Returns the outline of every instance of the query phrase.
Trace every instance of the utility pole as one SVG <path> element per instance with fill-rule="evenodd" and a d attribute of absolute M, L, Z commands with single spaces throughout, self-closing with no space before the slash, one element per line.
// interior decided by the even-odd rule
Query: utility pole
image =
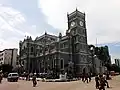
<path fill-rule="evenodd" d="M 97 46 L 97 37 L 96 39 L 96 48 Z"/>

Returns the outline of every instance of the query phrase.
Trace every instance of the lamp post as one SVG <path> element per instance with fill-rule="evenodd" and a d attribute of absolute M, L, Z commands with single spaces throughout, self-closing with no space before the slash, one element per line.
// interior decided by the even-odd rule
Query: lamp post
<path fill-rule="evenodd" d="M 92 73 L 95 73 L 95 69 L 94 62 L 94 48 L 92 47 L 91 46 L 90 50 L 92 58 L 92 66 L 93 70 Z"/>

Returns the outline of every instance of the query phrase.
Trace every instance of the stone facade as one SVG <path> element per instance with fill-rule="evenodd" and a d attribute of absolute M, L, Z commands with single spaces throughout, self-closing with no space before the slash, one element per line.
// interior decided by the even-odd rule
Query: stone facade
<path fill-rule="evenodd" d="M 20 41 L 19 46 L 20 50 L 19 54 L 20 58 L 20 62 L 24 67 L 25 71 L 32 72 L 38 72 L 40 73 L 52 71 L 56 70 L 58 72 L 62 70 L 69 72 L 69 70 L 72 70 L 76 76 L 82 73 L 86 73 L 90 72 L 91 64 L 91 62 L 89 58 L 88 48 L 87 39 L 87 34 L 85 17 L 85 13 L 83 13 L 79 11 L 76 9 L 76 11 L 72 12 L 73 13 L 67 15 L 68 19 L 68 30 L 66 30 L 66 34 L 64 37 L 60 32 L 58 36 L 50 35 L 45 32 L 45 34 L 39 37 L 36 37 L 35 41 L 34 39 L 33 41 L 31 37 L 27 37 L 24 41 Z"/>

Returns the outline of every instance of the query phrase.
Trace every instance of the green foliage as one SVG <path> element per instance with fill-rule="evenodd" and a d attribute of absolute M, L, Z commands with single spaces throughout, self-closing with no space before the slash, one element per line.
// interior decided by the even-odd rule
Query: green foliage
<path fill-rule="evenodd" d="M 95 47 L 95 54 L 98 55 L 100 54 L 100 48 L 99 47 Z"/>
<path fill-rule="evenodd" d="M 4 74 L 6 72 L 10 73 L 11 72 L 13 67 L 11 65 L 7 64 L 3 64 L 1 67 L 1 68 Z"/>
<path fill-rule="evenodd" d="M 109 50 L 108 51 L 108 46 L 103 46 L 105 47 L 96 47 L 95 50 L 95 56 L 96 54 L 98 58 L 106 63 L 109 63 L 110 59 Z"/>
<path fill-rule="evenodd" d="M 89 45 L 88 47 L 92 55 L 96 55 L 98 58 L 104 62 L 105 66 L 107 66 L 107 69 L 109 67 L 110 68 L 111 63 L 111 59 L 109 53 L 108 46 L 96 47 L 93 45 Z M 94 50 L 91 50 L 91 46 L 93 49 Z"/>

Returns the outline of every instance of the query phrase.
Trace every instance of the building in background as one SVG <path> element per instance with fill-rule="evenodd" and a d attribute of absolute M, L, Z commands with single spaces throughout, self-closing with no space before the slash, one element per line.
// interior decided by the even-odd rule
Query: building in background
<path fill-rule="evenodd" d="M 4 52 L 2 51 L 0 51 L 0 67 L 3 63 L 4 65 Z"/>
<path fill-rule="evenodd" d="M 115 64 L 120 67 L 120 59 L 115 59 Z"/>
<path fill-rule="evenodd" d="M 18 50 L 19 49 L 14 48 L 12 49 L 5 49 L 2 51 L 0 51 L 0 65 L 4 64 L 8 64 L 12 66 L 14 67 L 12 68 L 16 67 L 17 56 Z"/>

